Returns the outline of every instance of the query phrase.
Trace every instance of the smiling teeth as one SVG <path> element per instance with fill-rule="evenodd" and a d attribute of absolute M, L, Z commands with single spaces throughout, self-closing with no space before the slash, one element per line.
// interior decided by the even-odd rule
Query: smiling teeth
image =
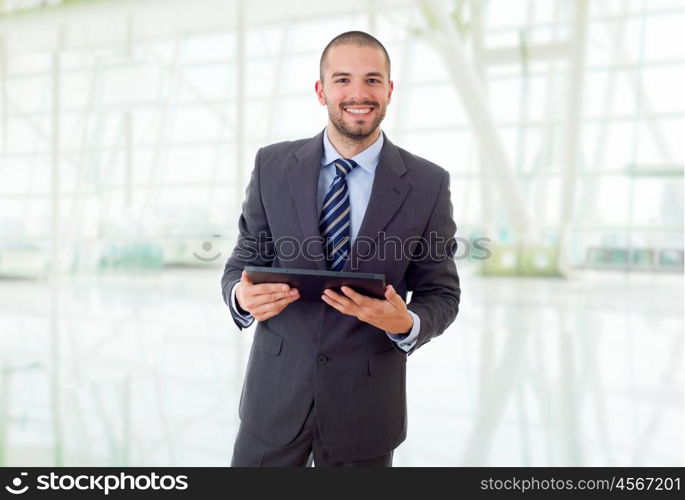
<path fill-rule="evenodd" d="M 365 114 L 369 112 L 370 112 L 371 108 L 357 109 L 346 108 L 346 112 L 347 111 L 354 114 Z"/>

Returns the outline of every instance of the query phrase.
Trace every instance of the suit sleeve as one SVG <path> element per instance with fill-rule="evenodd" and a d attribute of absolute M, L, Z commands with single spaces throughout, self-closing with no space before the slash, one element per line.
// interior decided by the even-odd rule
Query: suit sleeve
<path fill-rule="evenodd" d="M 239 231 L 237 243 L 225 266 L 221 282 L 223 299 L 228 306 L 235 323 L 241 330 L 250 325 L 245 322 L 243 314 L 234 309 L 231 298 L 231 293 L 236 283 L 240 282 L 242 271 L 246 265 L 265 266 L 271 266 L 274 256 L 274 249 L 273 240 L 262 200 L 260 186 L 260 157 L 262 150 L 260 149 L 256 154 L 255 164 L 242 206 L 242 211 L 238 223 Z"/>
<path fill-rule="evenodd" d="M 459 310 L 460 296 L 460 283 L 455 262 L 457 247 L 455 236 L 456 225 L 453 219 L 450 189 L 449 173 L 445 170 L 439 193 L 427 226 L 422 236 L 424 242 L 432 247 L 421 252 L 421 258 L 412 259 L 406 274 L 407 289 L 412 291 L 411 301 L 407 304 L 408 308 L 420 317 L 420 328 L 417 340 L 409 354 L 442 333 L 455 319 Z"/>

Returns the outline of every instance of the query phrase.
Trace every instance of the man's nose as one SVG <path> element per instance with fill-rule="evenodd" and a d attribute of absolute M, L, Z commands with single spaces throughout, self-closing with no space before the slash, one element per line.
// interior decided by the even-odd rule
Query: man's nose
<path fill-rule="evenodd" d="M 368 88 L 363 81 L 354 83 L 349 87 L 349 100 L 351 100 L 358 103 L 366 101 L 372 100 Z"/>

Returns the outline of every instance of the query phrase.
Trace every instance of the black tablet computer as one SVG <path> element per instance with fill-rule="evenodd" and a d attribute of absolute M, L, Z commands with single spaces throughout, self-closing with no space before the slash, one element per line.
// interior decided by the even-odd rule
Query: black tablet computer
<path fill-rule="evenodd" d="M 342 295 L 341 286 L 348 286 L 359 293 L 371 297 L 383 299 L 386 285 L 384 274 L 327 271 L 253 266 L 245 266 L 245 270 L 252 283 L 256 284 L 269 283 L 285 283 L 299 290 L 301 300 L 310 301 L 322 301 L 321 297 L 325 289 L 333 289 Z"/>

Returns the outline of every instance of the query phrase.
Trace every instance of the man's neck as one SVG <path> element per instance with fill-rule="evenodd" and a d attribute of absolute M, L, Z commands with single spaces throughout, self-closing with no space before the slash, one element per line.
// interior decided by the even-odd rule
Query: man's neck
<path fill-rule="evenodd" d="M 356 141 L 339 133 L 330 123 L 326 131 L 329 141 L 342 156 L 347 159 L 352 158 L 366 149 L 374 143 L 378 138 L 381 132 L 379 127 L 367 138 L 361 141 Z"/>

